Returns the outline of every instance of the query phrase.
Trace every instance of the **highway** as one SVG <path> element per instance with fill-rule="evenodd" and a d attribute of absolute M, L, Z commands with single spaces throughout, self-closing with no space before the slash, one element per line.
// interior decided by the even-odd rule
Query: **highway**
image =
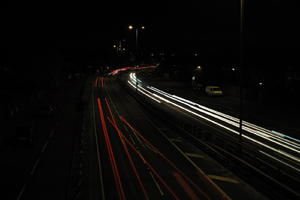
<path fill-rule="evenodd" d="M 239 135 L 239 119 L 237 118 L 201 105 L 178 96 L 171 94 L 149 85 L 136 78 L 135 73 L 130 73 L 127 83 L 132 87 L 136 89 L 136 81 L 138 82 L 137 87 L 139 92 L 162 106 L 169 106 L 173 108 L 190 114 L 200 119 L 226 130 L 230 134 Z M 242 133 L 242 139 L 255 144 L 260 147 L 259 152 L 283 164 L 296 172 L 300 172 L 300 140 L 290 137 L 287 135 L 277 132 L 273 130 L 269 130 L 243 120 Z"/>
<path fill-rule="evenodd" d="M 179 136 L 176 130 L 171 128 L 154 115 L 151 115 L 122 85 L 116 75 L 105 77 L 97 77 L 92 84 L 92 100 L 91 111 L 93 116 L 96 159 L 98 181 L 94 186 L 102 199 L 225 199 L 268 199 L 262 195 L 212 159 L 203 152 Z M 140 82 L 138 86 L 138 91 L 160 105 L 166 97 L 159 96 L 160 90 L 144 86 Z M 131 73 L 128 80 L 129 87 L 135 87 L 135 75 Z"/>

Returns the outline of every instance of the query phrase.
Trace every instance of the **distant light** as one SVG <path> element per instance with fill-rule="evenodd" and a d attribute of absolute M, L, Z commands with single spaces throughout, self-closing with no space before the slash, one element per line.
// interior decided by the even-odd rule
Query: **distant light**
<path fill-rule="evenodd" d="M 201 66 L 197 66 L 196 70 L 197 69 L 198 70 L 202 70 L 202 67 Z"/>
<path fill-rule="evenodd" d="M 134 28 L 132 27 L 134 26 L 130 25 L 127 27 L 131 30 Z"/>
<path fill-rule="evenodd" d="M 259 82 L 259 85 L 262 86 L 263 84 L 263 82 Z"/>
<path fill-rule="evenodd" d="M 145 29 L 145 26 L 142 26 L 141 29 Z"/>
<path fill-rule="evenodd" d="M 114 45 L 113 44 L 113 48 L 116 48 L 118 46 Z"/>
<path fill-rule="evenodd" d="M 127 49 L 124 48 L 121 50 L 125 51 Z"/>
<path fill-rule="evenodd" d="M 193 55 L 196 57 L 199 55 L 196 53 Z"/>
<path fill-rule="evenodd" d="M 232 70 L 233 71 L 237 70 L 233 67 Z"/>
<path fill-rule="evenodd" d="M 192 76 L 192 77 L 193 82 L 196 78 L 195 76 Z"/>

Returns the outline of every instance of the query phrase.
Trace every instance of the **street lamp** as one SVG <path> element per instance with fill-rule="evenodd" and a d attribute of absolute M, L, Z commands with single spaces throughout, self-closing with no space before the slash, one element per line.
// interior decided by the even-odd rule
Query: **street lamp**
<path fill-rule="evenodd" d="M 128 28 L 130 30 L 135 30 L 135 47 L 136 61 L 138 57 L 138 42 L 139 30 L 144 30 L 145 28 L 145 26 L 137 26 L 129 25 Z"/>
<path fill-rule="evenodd" d="M 239 79 L 240 85 L 240 109 L 239 116 L 240 114 L 239 127 L 239 143 L 241 146 L 242 139 L 242 135 L 243 111 L 243 92 L 244 94 L 243 87 L 243 74 L 244 56 L 244 30 L 245 12 L 245 0 L 240 0 L 240 65 L 239 69 L 240 81 Z"/>
<path fill-rule="evenodd" d="M 138 37 L 139 31 L 140 29 L 144 30 L 145 28 L 145 26 L 135 26 L 129 25 L 128 28 L 130 30 L 135 30 L 135 55 L 137 63 L 136 66 L 135 70 L 136 84 L 136 93 L 137 91 L 138 83 L 137 79 L 137 75 L 138 59 Z"/>

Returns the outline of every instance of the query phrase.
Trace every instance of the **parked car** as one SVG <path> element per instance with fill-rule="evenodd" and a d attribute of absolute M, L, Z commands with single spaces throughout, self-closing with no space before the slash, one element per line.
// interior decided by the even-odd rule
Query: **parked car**
<path fill-rule="evenodd" d="M 212 96 L 219 96 L 223 95 L 223 92 L 219 86 L 207 86 L 205 89 L 206 94 Z"/>

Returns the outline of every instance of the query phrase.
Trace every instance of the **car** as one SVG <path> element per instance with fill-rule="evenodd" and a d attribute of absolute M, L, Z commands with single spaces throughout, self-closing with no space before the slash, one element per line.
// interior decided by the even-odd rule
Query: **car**
<path fill-rule="evenodd" d="M 212 96 L 219 96 L 223 95 L 223 92 L 219 86 L 207 86 L 205 89 L 206 94 Z"/>

